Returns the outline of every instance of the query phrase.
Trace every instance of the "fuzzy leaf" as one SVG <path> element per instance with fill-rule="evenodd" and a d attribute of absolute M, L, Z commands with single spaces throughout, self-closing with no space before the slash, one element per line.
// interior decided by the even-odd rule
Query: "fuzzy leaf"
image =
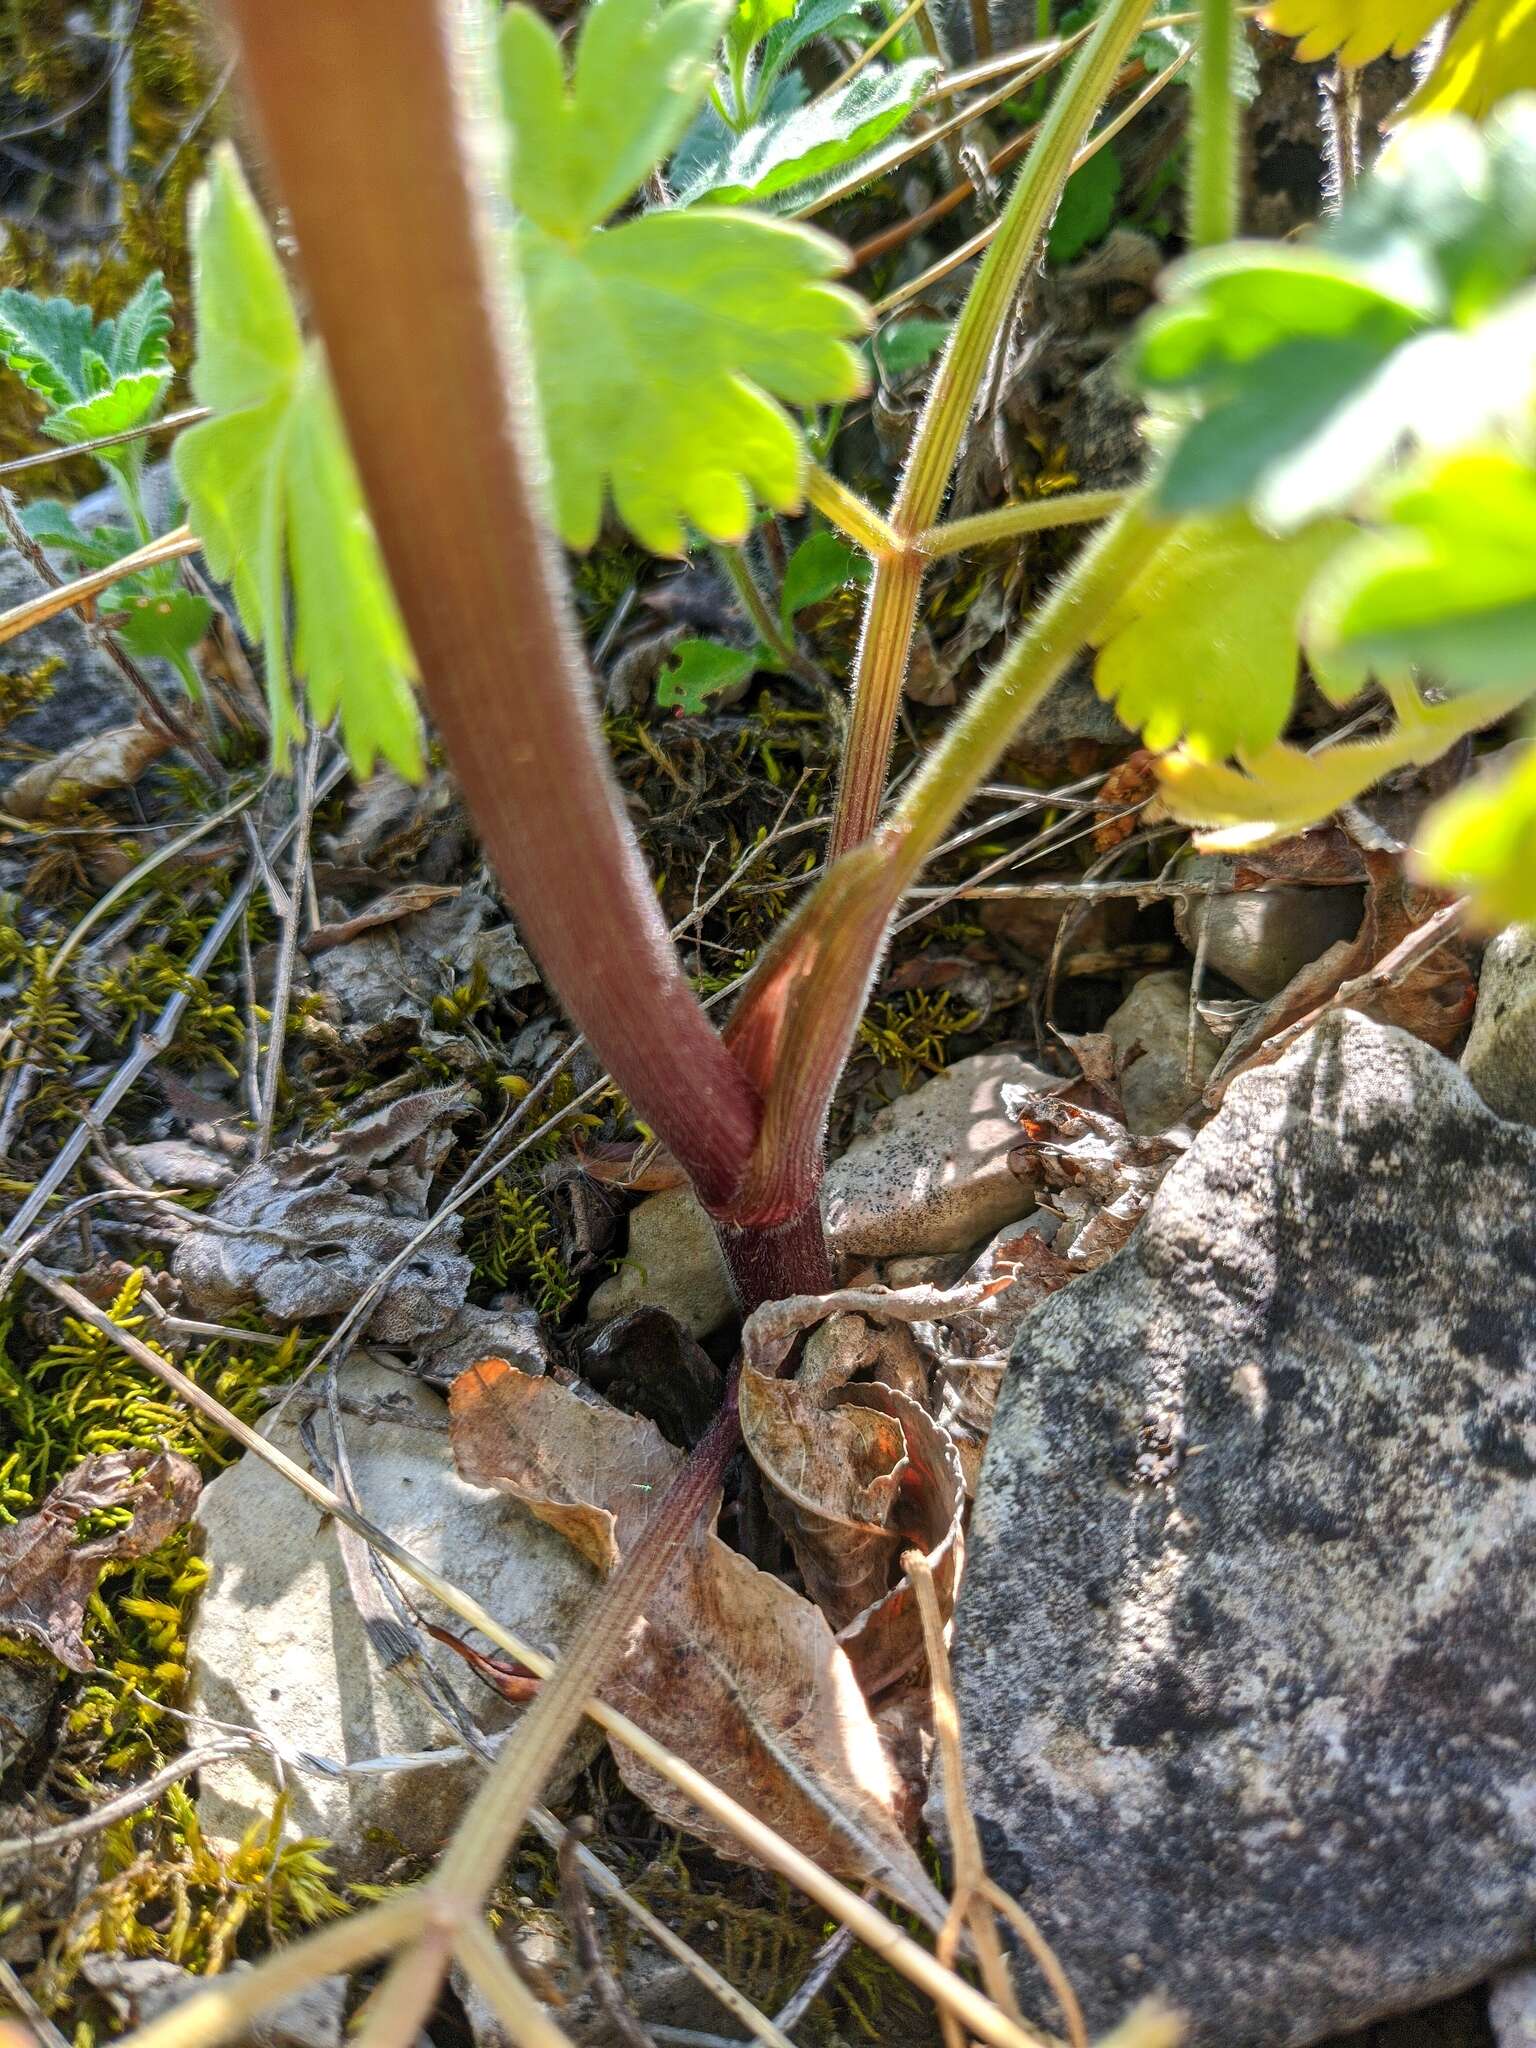
<path fill-rule="evenodd" d="M 1478 919 L 1491 926 L 1536 920 L 1536 747 L 1528 743 L 1513 765 L 1498 775 L 1480 778 L 1455 791 L 1427 813 L 1417 834 L 1418 866 L 1427 876 L 1450 888 L 1471 892 Z"/>
<path fill-rule="evenodd" d="M 1105 234 L 1112 220 L 1121 181 L 1120 162 L 1112 146 L 1106 145 L 1068 178 L 1047 239 L 1047 254 L 1051 264 L 1066 264 Z"/>
<path fill-rule="evenodd" d="M 182 587 L 152 588 L 144 578 L 135 577 L 111 588 L 104 597 L 105 610 L 126 609 L 127 617 L 117 629 L 117 637 L 135 657 L 175 661 L 186 658 L 208 630 L 213 608 L 208 600 Z"/>
<path fill-rule="evenodd" d="M 1277 740 L 1290 714 L 1298 676 L 1298 614 L 1303 596 L 1319 568 L 1353 532 L 1343 521 L 1323 521 L 1281 541 L 1266 534 L 1239 512 L 1182 523 L 1126 591 L 1108 619 L 1096 668 L 1096 688 L 1155 750 L 1182 739 L 1197 759 L 1217 759 L 1239 750 L 1257 751 Z"/>
<path fill-rule="evenodd" d="M 738 649 L 704 639 L 689 639 L 679 642 L 657 680 L 656 697 L 658 704 L 696 717 L 706 711 L 711 698 L 747 680 L 758 664 L 758 651 Z"/>
<path fill-rule="evenodd" d="M 1400 120 L 1456 112 L 1480 121 L 1505 96 L 1536 87 L 1536 0 L 1474 0 L 1453 31 L 1429 75 L 1404 108 Z"/>
<path fill-rule="evenodd" d="M 103 324 L 111 329 L 108 362 L 114 377 L 122 377 L 147 368 L 158 368 L 166 363 L 172 320 L 172 300 L 159 271 L 152 273 L 114 320 Z"/>
<path fill-rule="evenodd" d="M 1345 65 L 1358 66 L 1389 52 L 1398 57 L 1407 57 L 1446 10 L 1446 0 L 1274 0 L 1261 16 L 1264 26 L 1276 33 L 1300 39 L 1294 54 L 1301 61 L 1316 62 L 1337 52 Z"/>
<path fill-rule="evenodd" d="M 500 75 L 504 103 L 513 132 L 511 192 L 518 211 L 551 235 L 574 237 L 601 224 L 679 140 L 705 87 L 723 10 L 718 0 L 672 0 L 663 8 L 653 0 L 596 0 L 586 14 L 568 87 L 560 42 L 541 16 L 520 3 L 507 9 L 500 29 Z"/>
<path fill-rule="evenodd" d="M 1489 449 L 1455 454 L 1397 490 L 1388 503 L 1389 522 L 1381 531 L 1362 537 L 1333 564 L 1309 604 L 1310 637 L 1323 651 L 1338 650 L 1348 660 L 1394 666 L 1414 664 L 1455 688 L 1522 683 L 1536 689 L 1536 468 L 1504 449 Z"/>
<path fill-rule="evenodd" d="M 30 537 L 46 548 L 68 553 L 87 570 L 106 567 L 134 548 L 134 537 L 124 528 L 99 526 L 86 533 L 78 525 L 69 509 L 56 500 L 40 499 L 20 509 L 21 523 Z"/>
<path fill-rule="evenodd" d="M 173 374 L 169 365 L 159 368 L 144 369 L 120 376 L 104 390 L 56 409 L 42 422 L 42 432 L 61 443 L 75 443 L 132 430 L 153 418 Z"/>
<path fill-rule="evenodd" d="M 72 442 L 122 430 L 147 420 L 172 376 L 166 347 L 170 326 L 170 298 L 158 271 L 146 279 L 120 315 L 97 322 L 89 309 L 62 298 L 46 300 L 13 288 L 0 292 L 0 356 L 53 410 L 43 429 L 60 441 Z"/>
<path fill-rule="evenodd" d="M 759 87 L 778 76 L 783 67 L 804 49 L 821 38 L 833 35 L 857 35 L 863 26 L 859 18 L 869 0 L 802 0 L 791 13 L 770 29 L 760 57 Z"/>
<path fill-rule="evenodd" d="M 805 458 L 799 433 L 768 393 L 804 406 L 854 395 L 862 386 L 859 360 L 845 339 L 861 324 L 856 302 L 826 282 L 839 263 L 834 245 L 796 226 L 704 211 L 648 214 L 572 245 L 525 224 L 520 243 L 539 394 L 552 461 L 556 522 L 568 543 L 583 548 L 597 538 L 606 484 L 620 516 L 641 542 L 659 554 L 682 552 L 685 518 L 714 540 L 740 540 L 752 524 L 751 491 L 779 511 L 798 506 Z"/>
<path fill-rule="evenodd" d="M 323 724 L 340 712 L 343 737 L 357 771 L 367 773 L 380 755 L 409 777 L 421 772 L 421 729 L 410 685 L 412 658 L 367 515 L 318 347 L 305 346 L 271 240 L 232 153 L 221 151 L 194 205 L 193 238 L 198 332 L 194 394 L 218 416 L 182 434 L 175 449 L 175 470 L 214 575 L 231 582 L 245 629 L 263 644 L 275 757 L 282 763 L 302 730 L 291 698 L 284 572 L 291 574 L 293 590 L 293 664 L 304 677 L 314 717 Z"/>
<path fill-rule="evenodd" d="M 701 95 L 703 32 L 717 17 L 698 0 L 677 0 L 657 17 L 653 0 L 594 0 L 582 32 L 570 94 L 553 34 L 520 5 L 509 9 L 502 32 L 502 79 L 514 137 L 513 196 L 523 214 L 517 244 L 558 528 L 572 546 L 589 546 L 598 534 L 606 488 L 636 538 L 658 553 L 682 552 L 685 518 L 714 540 L 740 540 L 751 525 L 753 493 L 778 510 L 798 506 L 805 458 L 800 435 L 772 398 L 804 406 L 851 396 L 862 388 L 861 364 L 846 340 L 863 325 L 857 301 L 827 283 L 841 262 L 835 244 L 799 227 L 710 211 L 651 213 L 594 233 L 601 212 L 626 194 L 682 131 Z M 593 94 L 610 91 L 620 101 L 647 108 L 644 118 L 611 109 L 583 127 Z"/>
<path fill-rule="evenodd" d="M 796 0 L 739 0 L 726 24 L 725 39 L 728 50 L 738 59 L 743 59 L 778 26 L 784 23 L 794 12 Z"/>
<path fill-rule="evenodd" d="M 853 163 L 880 143 L 906 120 L 935 67 L 928 59 L 912 59 L 888 68 L 868 67 L 842 87 L 805 104 L 768 117 L 735 138 L 727 154 L 706 173 L 706 178 L 679 196 L 685 206 L 706 197 L 717 203 L 761 202 Z"/>
<path fill-rule="evenodd" d="M 874 335 L 870 344 L 882 375 L 887 382 L 898 385 L 933 360 L 945 344 L 952 330 L 953 322 L 919 316 L 886 325 Z"/>

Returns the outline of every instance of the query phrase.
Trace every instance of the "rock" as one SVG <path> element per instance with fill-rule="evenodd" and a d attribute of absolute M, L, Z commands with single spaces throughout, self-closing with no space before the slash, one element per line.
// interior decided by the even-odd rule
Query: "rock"
<path fill-rule="evenodd" d="M 629 1248 L 624 1264 L 594 1291 L 587 1310 L 591 1321 L 605 1321 L 646 1304 L 668 1310 L 694 1339 L 706 1337 L 736 1311 L 735 1296 L 710 1220 L 690 1190 L 680 1187 L 646 1196 L 629 1215 Z"/>
<path fill-rule="evenodd" d="M 1357 932 L 1363 911 L 1363 890 L 1347 886 L 1324 887 L 1264 887 L 1182 899 L 1175 912 L 1179 934 L 1192 952 L 1198 951 L 1202 932 L 1208 932 L 1203 961 L 1207 971 L 1222 975 L 1250 996 L 1265 1000 L 1277 994 L 1299 970 Z M 1197 856 L 1180 867 L 1181 879 L 1221 884 L 1235 876 L 1236 862 L 1221 856 Z"/>
<path fill-rule="evenodd" d="M 236 1176 L 236 1168 L 226 1156 L 182 1139 L 168 1139 L 116 1147 L 116 1156 L 136 1180 L 143 1176 L 145 1185 L 160 1188 L 178 1188 L 195 1191 L 217 1191 L 230 1184 Z"/>
<path fill-rule="evenodd" d="M 537 1376 L 547 1372 L 551 1361 L 550 1347 L 538 1311 L 510 1294 L 488 1308 L 465 1303 L 445 1329 L 426 1340 L 413 1357 L 414 1370 L 428 1383 L 446 1391 L 460 1373 L 486 1358 L 501 1358 L 517 1365 L 522 1372 Z"/>
<path fill-rule="evenodd" d="M 1510 926 L 1487 946 L 1480 976 L 1476 1009 L 1461 1065 L 1484 1101 L 1502 1118 L 1536 1124 L 1536 926 Z"/>
<path fill-rule="evenodd" d="M 1 666 L 26 673 L 47 661 L 59 661 L 47 699 L 36 708 L 14 719 L 5 728 L 6 749 L 26 747 L 48 755 L 133 717 L 137 702 L 109 662 L 92 648 L 76 613 L 67 612 L 29 630 L 25 638 L 9 647 Z M 43 586 L 29 565 L 5 543 L 0 543 L 0 610 L 8 610 L 41 594 Z M 28 755 L 0 762 L 0 786 L 25 771 Z"/>
<path fill-rule="evenodd" d="M 1002 1091 L 1011 1085 L 1028 1090 L 1052 1090 L 1058 1081 L 1014 1053 L 993 1051 L 963 1059 L 878 1113 L 869 1132 L 855 1141 L 827 1173 L 822 1204 L 830 1248 L 836 1254 L 907 1257 L 967 1250 L 1035 1206 L 1033 1193 L 1011 1171 L 1008 1158 L 1021 1136 L 1005 1107 Z"/>
<path fill-rule="evenodd" d="M 1163 1183 L 1135 1237 L 1114 1260 L 1039 1307 L 1021 1330 L 986 1456 L 954 1637 L 970 1790 L 994 1876 L 1026 1901 L 1082 1995 L 1094 2033 L 1155 1988 L 1191 2015 L 1191 2047 L 1289 2048 L 1434 1999 L 1530 1953 L 1536 1892 L 1536 1690 L 1536 1132 L 1495 1119 L 1454 1065 L 1413 1037 L 1350 1013 L 1335 1013 L 1272 1067 L 1246 1074 Z"/>
<path fill-rule="evenodd" d="M 91 1953 L 81 1961 L 81 1976 L 105 2002 L 124 2029 L 143 2027 L 207 1986 L 207 1980 L 166 1959 Z M 249 2048 L 340 2048 L 348 1988 L 346 1976 L 327 1976 L 297 1992 L 239 2030 L 233 2039 Z M 229 1967 L 231 1977 L 252 1968 L 251 1964 L 238 1960 Z"/>
<path fill-rule="evenodd" d="M 1498 2048 L 1536 2048 L 1536 1968 L 1526 1968 L 1510 1972 L 1496 1980 L 1490 1988 L 1488 2003 L 1488 2018 Z"/>
<path fill-rule="evenodd" d="M 452 1739 L 407 1681 L 386 1675 L 370 1645 L 352 1597 L 335 1529 L 254 1455 L 248 1454 L 205 1489 L 197 1516 L 210 1573 L 188 1641 L 193 1711 L 263 1731 L 285 1751 L 348 1763 L 441 1748 Z M 347 1444 L 360 1503 L 372 1520 L 539 1648 L 555 1649 L 566 1640 L 591 1595 L 594 1575 L 567 1543 L 507 1495 L 467 1484 L 452 1469 L 442 1397 L 371 1362 L 357 1361 L 342 1375 L 345 1395 L 392 1408 L 389 1420 L 346 1419 Z M 479 1767 L 467 1762 L 342 1780 L 289 1769 L 291 1832 L 326 1837 L 336 1845 L 330 1859 L 348 1879 L 374 1875 L 400 1850 L 431 1856 L 441 1847 L 479 1776 Z M 254 1752 L 203 1770 L 198 1808 L 205 1831 L 228 1844 L 271 1808 L 271 1767 Z M 435 1661 L 490 1731 L 508 1726 L 515 1710 L 477 1684 L 450 1651 L 432 1649 Z M 462 1624 L 413 1584 L 410 1598 L 430 1619 L 462 1633 Z M 588 1730 L 567 1754 L 573 1769 L 594 1753 L 596 1730 Z M 292 1455 L 302 1455 L 294 1431 L 280 1425 L 274 1440 Z"/>
<path fill-rule="evenodd" d="M 1136 1135 L 1152 1135 L 1179 1121 L 1199 1098 L 1221 1051 L 1220 1041 L 1197 1016 L 1191 1044 L 1190 1031 L 1190 977 L 1174 970 L 1145 975 L 1103 1026 L 1112 1043 L 1126 1125 Z"/>

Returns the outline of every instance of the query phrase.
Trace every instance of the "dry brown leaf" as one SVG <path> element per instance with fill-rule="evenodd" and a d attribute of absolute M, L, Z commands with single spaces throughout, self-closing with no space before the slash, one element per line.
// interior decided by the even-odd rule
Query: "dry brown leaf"
<path fill-rule="evenodd" d="M 1158 790 L 1154 754 L 1146 749 L 1138 749 L 1109 771 L 1097 794 L 1096 805 L 1101 814 L 1093 829 L 1093 845 L 1096 854 L 1105 855 L 1132 835 L 1141 821 L 1140 813 Z"/>
<path fill-rule="evenodd" d="M 83 797 L 130 786 L 175 743 L 171 733 L 136 723 L 95 733 L 47 759 L 33 763 L 14 778 L 5 790 L 4 807 L 15 818 L 38 819 Z"/>
<path fill-rule="evenodd" d="M 898 1902 L 930 1919 L 944 1907 L 895 1818 L 896 1785 L 850 1663 L 819 1608 L 723 1544 L 701 1525 L 673 1565 L 602 1690 L 605 1698 L 836 1875 L 877 1882 Z M 451 1395 L 452 1440 L 461 1471 L 474 1483 L 505 1486 L 582 1547 L 604 1538 L 622 1551 L 644 1524 L 679 1457 L 652 1427 L 549 1379 L 534 1379 L 497 1360 L 462 1374 Z M 724 1855 L 741 1855 L 739 1845 L 619 1746 L 618 1763 L 627 1783 L 667 1820 L 696 1832 Z"/>
<path fill-rule="evenodd" d="M 611 1571 L 642 1529 L 658 1497 L 682 1463 L 682 1456 L 649 1420 L 624 1413 L 588 1391 L 524 1373 L 502 1359 L 488 1359 L 459 1374 L 450 1391 L 450 1425 L 454 1458 L 462 1475 L 472 1483 L 507 1491 L 563 1536 L 602 1574 Z"/>
<path fill-rule="evenodd" d="M 72 1671 L 89 1672 L 95 1663 L 81 1638 L 86 1606 L 106 1563 L 141 1557 L 154 1550 L 189 1519 L 200 1492 L 201 1477 L 189 1460 L 172 1453 L 140 1451 L 99 1454 L 85 1459 L 52 1489 L 35 1513 L 0 1531 L 0 1631 L 33 1639 Z M 121 1507 L 131 1509 L 131 1522 L 86 1542 L 76 1542 L 77 1524 L 97 1510 Z"/>
<path fill-rule="evenodd" d="M 740 1413 L 746 1444 L 765 1481 L 769 1508 L 790 1543 L 809 1595 L 839 1630 L 885 1594 L 904 1538 L 892 1520 L 908 1458 L 902 1423 L 872 1406 L 828 1402 L 796 1381 L 765 1375 L 747 1368 L 740 1379 Z"/>

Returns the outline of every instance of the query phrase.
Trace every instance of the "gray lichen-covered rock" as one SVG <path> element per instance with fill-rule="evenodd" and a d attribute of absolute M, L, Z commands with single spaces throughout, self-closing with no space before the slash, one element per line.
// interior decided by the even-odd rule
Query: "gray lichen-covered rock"
<path fill-rule="evenodd" d="M 1536 1937 L 1536 1132 L 1492 1117 L 1455 1066 L 1414 1038 L 1348 1013 L 1332 1016 L 1273 1067 L 1246 1075 L 1163 1184 L 1137 1235 L 1116 1259 L 1044 1304 L 1025 1325 L 1006 1380 L 980 1486 L 954 1645 L 970 1787 L 995 1875 L 1027 1901 L 1080 1990 L 1094 2031 L 1156 1988 L 1192 2015 L 1192 2043 L 1286 2048 L 1430 2001 L 1525 1956 Z"/>
<path fill-rule="evenodd" d="M 999 1050 L 964 1058 L 880 1112 L 868 1133 L 855 1141 L 827 1172 L 821 1204 L 832 1251 L 874 1257 L 965 1251 L 1035 1207 L 1034 1191 L 1012 1171 L 1008 1159 L 1022 1137 L 1005 1104 L 1004 1089 L 1049 1090 L 1057 1080 L 1014 1053 Z"/>
<path fill-rule="evenodd" d="M 1222 1049 L 1216 1036 L 1197 1016 L 1190 1022 L 1190 977 L 1175 970 L 1145 975 L 1103 1026 L 1112 1043 L 1126 1125 L 1133 1134 L 1146 1135 L 1166 1130 L 1196 1103 Z"/>
<path fill-rule="evenodd" d="M 10 723 L 5 739 L 49 755 L 133 716 L 134 699 L 107 659 L 93 648 L 76 613 L 67 611 L 34 628 L 7 650 L 6 667 L 28 671 L 45 662 L 58 662 L 46 701 Z M 0 537 L 0 611 L 37 598 L 44 586 L 31 567 Z M 25 759 L 0 762 L 0 787 L 12 780 L 25 767 Z"/>
<path fill-rule="evenodd" d="M 372 1648 L 350 1585 L 336 1528 L 254 1455 L 248 1454 L 205 1489 L 196 1515 L 209 1572 L 189 1640 L 192 1706 L 197 1712 L 266 1734 L 289 1760 L 290 1832 L 318 1835 L 336 1844 L 330 1859 L 346 1877 L 374 1876 L 397 1853 L 435 1854 L 480 1777 L 478 1766 L 464 1762 L 338 1778 L 291 1767 L 295 1751 L 336 1766 L 448 1747 L 453 1736 L 406 1680 L 386 1673 Z M 593 1592 L 594 1574 L 565 1540 L 507 1495 L 468 1484 L 454 1469 L 448 1442 L 446 1405 L 436 1392 L 360 1360 L 342 1374 L 346 1406 L 372 1412 L 345 1418 L 347 1447 L 361 1506 L 369 1518 L 537 1648 L 563 1645 Z M 270 1810 L 274 1789 L 271 1762 L 255 1752 L 203 1769 L 198 1813 L 209 1836 L 230 1843 Z M 516 1712 L 478 1683 L 448 1651 L 430 1647 L 431 1656 L 489 1731 L 507 1727 Z M 414 1586 L 410 1596 L 427 1618 L 463 1634 L 463 1624 Z M 292 1456 L 303 1455 L 294 1431 L 280 1424 L 274 1440 Z M 595 1731 L 587 1730 L 569 1756 L 576 1766 L 592 1753 Z"/>
<path fill-rule="evenodd" d="M 1499 1117 L 1536 1124 L 1536 926 L 1518 925 L 1507 928 L 1489 944 L 1482 963 L 1475 1014 L 1461 1065 L 1478 1092 Z"/>

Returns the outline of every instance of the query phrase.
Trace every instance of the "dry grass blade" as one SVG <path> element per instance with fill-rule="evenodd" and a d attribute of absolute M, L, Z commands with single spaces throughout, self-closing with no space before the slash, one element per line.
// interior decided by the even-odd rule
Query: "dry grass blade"
<path fill-rule="evenodd" d="M 624 1717 L 592 1700 L 586 1709 L 599 1725 L 735 1834 L 752 1853 L 855 1933 L 869 1948 L 993 2048 L 1038 2048 L 1034 2036 L 899 1929 L 872 1904 L 826 1873 Z M 135 2036 L 136 2048 L 210 2048 L 239 2031 L 246 2019 L 316 1978 L 379 1954 L 418 1931 L 425 1917 L 422 1893 L 409 1893 L 295 1944 L 243 1977 L 200 1994 Z M 545 1676 L 553 1667 L 541 1653 L 515 1636 L 475 1601 L 433 1571 L 140 1341 L 115 1325 L 79 1291 L 31 1260 L 27 1276 L 139 1362 L 222 1429 L 278 1471 L 324 1511 L 350 1523 L 388 1559 L 509 1655 Z"/>
<path fill-rule="evenodd" d="M 83 606 L 128 574 L 157 566 L 194 553 L 201 549 L 201 540 L 184 525 L 125 555 L 106 569 L 91 572 L 0 613 L 0 643 L 4 643 L 72 608 Z"/>
<path fill-rule="evenodd" d="M 476 1919 L 461 1933 L 455 1945 L 456 1958 L 491 2005 L 502 2026 L 518 2048 L 573 2048 L 568 2035 L 560 2028 L 518 1976 L 482 1920 Z"/>

